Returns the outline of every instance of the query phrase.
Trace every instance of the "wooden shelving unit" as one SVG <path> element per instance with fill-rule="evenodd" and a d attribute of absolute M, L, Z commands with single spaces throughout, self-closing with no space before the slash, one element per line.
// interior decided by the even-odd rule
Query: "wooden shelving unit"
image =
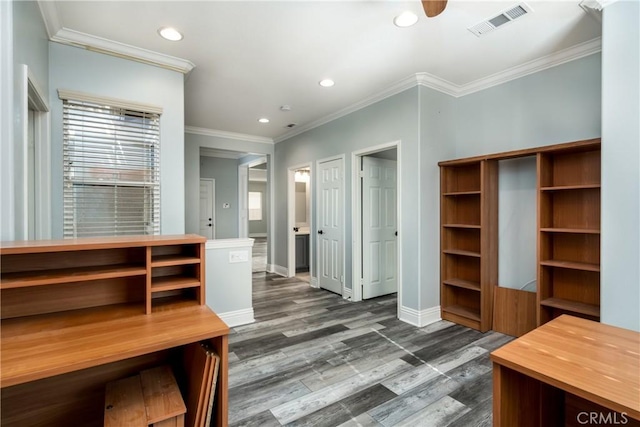
<path fill-rule="evenodd" d="M 441 166 L 441 304 L 442 318 L 485 332 L 491 328 L 492 316 L 492 290 L 496 283 L 497 275 L 497 216 L 494 211 L 497 207 L 497 162 L 480 160 L 471 162 L 450 162 L 445 166 Z"/>
<path fill-rule="evenodd" d="M 543 324 L 562 314 L 569 314 L 599 321 L 600 314 L 600 147 L 597 143 L 537 154 L 538 178 L 538 326 Z"/>
<path fill-rule="evenodd" d="M 217 385 L 215 417 L 219 426 L 227 426 L 227 400 L 228 374 L 227 337 L 229 329 L 204 303 L 204 237 L 192 235 L 181 236 L 146 236 L 24 242 L 3 242 L 0 248 L 0 283 L 2 351 L 0 376 L 2 413 L 0 422 L 3 426 L 42 425 L 64 426 L 75 425 L 81 420 L 83 425 L 102 425 L 105 386 L 108 382 L 128 377 L 142 370 L 165 364 L 171 365 L 183 394 L 188 390 L 195 369 L 184 361 L 185 347 L 206 340 L 221 357 L 220 374 Z"/>

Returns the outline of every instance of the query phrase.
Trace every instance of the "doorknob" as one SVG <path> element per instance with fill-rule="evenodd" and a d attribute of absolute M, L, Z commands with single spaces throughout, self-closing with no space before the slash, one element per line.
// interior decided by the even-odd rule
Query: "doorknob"
<path fill-rule="evenodd" d="M 296 232 L 300 231 L 299 230 L 299 227 L 293 227 L 293 231 Z"/>
<path fill-rule="evenodd" d="M 398 234 L 397 230 L 396 232 L 395 230 L 395 236 L 399 235 Z"/>
<path fill-rule="evenodd" d="M 320 234 L 324 234 L 323 230 L 318 230 L 318 232 L 316 233 Z"/>

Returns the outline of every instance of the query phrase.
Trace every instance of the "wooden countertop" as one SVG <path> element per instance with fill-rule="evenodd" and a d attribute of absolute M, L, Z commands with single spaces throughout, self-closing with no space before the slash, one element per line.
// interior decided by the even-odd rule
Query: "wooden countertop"
<path fill-rule="evenodd" d="M 20 318 L 3 320 L 1 326 L 1 363 L 0 386 L 6 387 L 133 357 L 227 334 L 229 327 L 205 305 L 199 305 L 194 301 L 183 301 L 166 305 L 158 304 L 152 314 L 144 315 L 144 306 L 133 304 L 110 306 Z"/>
<path fill-rule="evenodd" d="M 566 315 L 563 315 L 493 352 L 490 358 L 496 363 L 563 390 L 619 412 L 626 412 L 631 418 L 640 419 L 640 333 Z"/>

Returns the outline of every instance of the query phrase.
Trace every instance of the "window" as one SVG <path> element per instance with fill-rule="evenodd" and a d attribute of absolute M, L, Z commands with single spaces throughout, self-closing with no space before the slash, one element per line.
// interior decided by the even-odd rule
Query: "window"
<path fill-rule="evenodd" d="M 81 96 L 67 99 L 60 93 L 63 103 L 64 221 L 64 238 L 95 236 L 133 235 L 142 234 L 159 234 L 160 195 L 159 174 L 159 126 L 160 112 L 139 111 L 115 102 L 109 105 L 94 99 L 85 99 Z"/>
<path fill-rule="evenodd" d="M 257 221 L 262 220 L 262 192 L 249 192 L 248 204 L 249 212 L 249 221 Z"/>

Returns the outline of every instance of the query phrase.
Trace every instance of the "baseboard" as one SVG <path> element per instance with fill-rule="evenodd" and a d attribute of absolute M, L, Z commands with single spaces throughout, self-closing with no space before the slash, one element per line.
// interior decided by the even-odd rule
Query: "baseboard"
<path fill-rule="evenodd" d="M 352 289 L 351 289 L 344 287 L 343 290 L 343 298 L 348 300 L 352 300 Z"/>
<path fill-rule="evenodd" d="M 424 310 L 419 311 L 405 306 L 401 306 L 399 318 L 400 320 L 418 327 L 422 327 L 435 322 L 441 320 L 440 312 L 440 306 L 431 307 Z"/>
<path fill-rule="evenodd" d="M 310 286 L 314 288 L 319 288 L 319 285 L 317 277 L 310 276 Z"/>
<path fill-rule="evenodd" d="M 279 275 L 285 277 L 289 277 L 288 273 L 288 269 L 285 267 L 273 264 L 272 264 L 268 266 L 268 271 Z"/>
<path fill-rule="evenodd" d="M 218 317 L 220 317 L 229 327 L 233 327 L 247 324 L 255 322 L 254 315 L 254 311 L 253 308 L 245 309 L 222 313 L 217 313 Z"/>
<path fill-rule="evenodd" d="M 267 237 L 267 233 L 250 233 L 249 236 L 250 238 L 261 237 Z"/>

